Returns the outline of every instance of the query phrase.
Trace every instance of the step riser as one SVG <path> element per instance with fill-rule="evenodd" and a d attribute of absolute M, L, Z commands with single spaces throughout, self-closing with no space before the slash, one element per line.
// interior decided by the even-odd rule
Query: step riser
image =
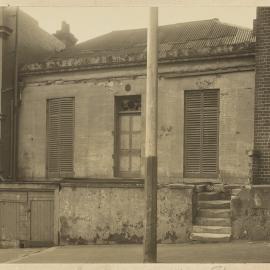
<path fill-rule="evenodd" d="M 196 219 L 196 223 L 197 225 L 208 226 L 231 226 L 231 222 L 230 219 L 222 219 L 218 220 L 220 219 L 203 218 L 198 218 Z"/>
<path fill-rule="evenodd" d="M 199 201 L 198 202 L 198 208 L 201 209 L 230 209 L 230 201 L 225 202 L 221 202 L 217 203 L 219 201 L 215 202 Z"/>
<path fill-rule="evenodd" d="M 230 195 L 225 193 L 208 192 L 201 192 L 203 193 L 198 193 L 198 200 L 204 200 L 208 201 L 213 200 L 228 200 L 230 199 Z"/>
<path fill-rule="evenodd" d="M 198 217 L 215 218 L 230 218 L 230 212 L 229 208 L 227 211 L 227 209 L 225 210 L 221 210 L 217 209 L 218 210 L 210 209 L 201 209 L 199 210 L 198 211 L 197 215 Z"/>
<path fill-rule="evenodd" d="M 192 232 L 195 233 L 208 233 L 225 234 L 231 234 L 231 228 L 229 227 L 224 227 L 216 228 L 212 226 L 212 227 L 193 226 Z"/>
<path fill-rule="evenodd" d="M 230 241 L 230 237 L 228 236 L 220 238 L 213 238 L 201 236 L 199 236 L 191 234 L 191 240 L 196 241 L 211 243 L 211 242 L 215 243 L 220 242 L 228 242 Z"/>

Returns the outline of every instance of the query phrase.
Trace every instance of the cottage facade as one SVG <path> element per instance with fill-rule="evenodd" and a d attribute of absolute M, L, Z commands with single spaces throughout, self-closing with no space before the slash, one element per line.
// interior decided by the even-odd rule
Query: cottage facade
<path fill-rule="evenodd" d="M 16 181 L 1 184 L 2 189 L 13 189 L 14 200 L 21 205 L 21 215 L 16 217 L 17 222 L 26 228 L 34 228 L 24 234 L 18 235 L 15 244 L 27 245 L 38 244 L 141 243 L 143 238 L 144 202 L 143 198 L 146 68 L 146 29 L 113 32 L 67 49 L 48 60 L 25 65 L 20 71 L 22 101 L 20 107 L 18 133 L 18 173 Z M 256 39 L 254 31 L 223 23 L 216 19 L 165 26 L 159 27 L 158 134 L 158 241 L 165 243 L 183 242 L 193 240 L 207 240 L 209 233 L 212 241 L 235 239 L 268 239 L 269 234 L 267 196 L 269 189 L 268 185 L 254 185 L 254 138 L 255 70 Z"/>

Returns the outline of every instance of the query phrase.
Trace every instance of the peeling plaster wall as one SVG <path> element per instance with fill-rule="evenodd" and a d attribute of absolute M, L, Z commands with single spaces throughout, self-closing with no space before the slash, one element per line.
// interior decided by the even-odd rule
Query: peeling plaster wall
<path fill-rule="evenodd" d="M 114 137 L 113 133 L 114 129 L 114 97 L 120 95 L 133 94 L 139 94 L 143 92 L 145 80 L 139 79 L 135 80 L 129 79 L 123 80 L 117 79 L 112 80 L 105 80 L 76 84 L 45 85 L 41 86 L 26 87 L 23 92 L 23 102 L 21 108 L 20 122 L 19 157 L 19 175 L 23 178 L 41 178 L 46 176 L 46 105 L 47 99 L 61 97 L 75 97 L 75 124 L 74 159 L 74 165 L 75 177 L 113 177 L 113 165 Z M 128 83 L 132 84 L 132 92 L 128 93 L 124 91 L 124 86 Z"/>
<path fill-rule="evenodd" d="M 255 241 L 258 240 L 270 240 L 270 186 L 263 185 L 261 186 L 255 186 L 247 188 L 243 188 L 239 191 L 237 195 L 233 197 L 231 202 L 232 218 L 232 229 L 233 239 L 247 239 Z"/>
<path fill-rule="evenodd" d="M 197 76 L 186 78 L 178 78 L 159 80 L 160 97 L 159 110 L 159 121 L 160 125 L 159 130 L 159 172 L 163 179 L 170 178 L 169 182 L 178 181 L 172 179 L 183 177 L 184 116 L 184 90 L 209 89 L 220 89 L 220 95 L 219 139 L 219 160 L 220 178 L 225 183 L 245 183 L 248 177 L 248 151 L 252 149 L 253 142 L 254 80 L 254 72 L 234 72 L 236 73 L 202 76 Z"/>
<path fill-rule="evenodd" d="M 120 243 L 141 243 L 143 239 L 144 197 L 143 188 L 108 188 L 64 187 L 60 192 L 60 208 L 59 212 L 60 224 L 60 244 L 64 245 L 69 244 L 89 244 L 93 243 L 97 244 Z M 187 241 L 192 224 L 192 189 L 182 189 L 160 188 L 158 194 L 158 242 L 173 243 Z"/>
<path fill-rule="evenodd" d="M 114 129 L 114 96 L 142 94 L 142 124 L 144 128 L 144 107 L 146 80 L 144 74 L 146 69 L 137 67 L 133 68 L 89 71 L 30 76 L 25 78 L 25 87 L 22 94 L 22 104 L 20 109 L 19 144 L 19 177 L 24 178 L 46 178 L 46 100 L 50 98 L 70 96 L 75 96 L 75 124 L 74 165 L 75 177 L 113 177 Z M 186 72 L 196 70 L 202 71 L 219 69 L 223 67 L 248 65 L 253 62 L 249 59 L 243 59 L 242 63 L 239 59 L 235 61 L 230 60 L 208 61 L 188 64 L 160 66 L 159 94 L 158 159 L 158 169 L 159 183 L 176 183 L 183 182 L 184 110 L 184 91 L 198 89 L 220 89 L 219 164 L 220 173 L 219 178 L 225 183 L 246 183 L 249 174 L 248 159 L 248 153 L 253 147 L 254 71 L 235 71 L 228 73 L 205 75 L 196 75 L 189 77 L 182 77 L 181 69 Z M 144 132 L 142 132 L 142 158 L 144 153 Z M 125 84 L 131 84 L 130 92 L 125 91 Z M 142 166 L 142 177 L 144 171 Z"/>

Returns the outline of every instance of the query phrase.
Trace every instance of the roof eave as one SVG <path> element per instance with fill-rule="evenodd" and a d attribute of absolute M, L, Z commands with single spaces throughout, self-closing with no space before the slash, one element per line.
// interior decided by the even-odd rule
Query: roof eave
<path fill-rule="evenodd" d="M 74 66 L 65 66 L 54 68 L 42 69 L 20 71 L 20 76 L 26 76 L 37 75 L 57 73 L 67 72 L 82 71 L 91 70 L 110 69 L 115 68 L 142 67 L 146 67 L 146 59 L 134 62 L 116 63 L 105 63 L 101 64 Z M 248 52 L 232 54 L 200 56 L 187 57 L 179 58 L 162 58 L 158 60 L 159 64 L 176 64 L 189 62 L 204 61 L 208 61 L 218 59 L 229 59 L 233 58 L 254 57 L 256 52 L 252 51 Z"/>

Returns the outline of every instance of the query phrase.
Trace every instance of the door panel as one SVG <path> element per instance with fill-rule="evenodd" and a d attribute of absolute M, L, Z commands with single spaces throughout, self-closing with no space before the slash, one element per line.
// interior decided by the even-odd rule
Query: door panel
<path fill-rule="evenodd" d="M 130 147 L 130 134 L 128 133 L 123 133 L 122 131 L 120 138 L 120 146 L 119 144 L 120 150 L 128 150 Z"/>
<path fill-rule="evenodd" d="M 124 153 L 121 153 L 120 157 L 119 155 L 119 172 L 121 173 L 125 173 L 129 172 L 129 155 L 127 154 L 125 155 Z"/>
<path fill-rule="evenodd" d="M 11 241 L 11 240 L 15 240 L 19 238 L 20 212 L 20 207 L 21 203 L 13 202 L 2 202 L 4 201 L 0 202 L 0 240 Z"/>
<path fill-rule="evenodd" d="M 54 236 L 54 205 L 52 200 L 32 200 L 31 203 L 31 241 L 40 241 L 53 242 Z"/>

